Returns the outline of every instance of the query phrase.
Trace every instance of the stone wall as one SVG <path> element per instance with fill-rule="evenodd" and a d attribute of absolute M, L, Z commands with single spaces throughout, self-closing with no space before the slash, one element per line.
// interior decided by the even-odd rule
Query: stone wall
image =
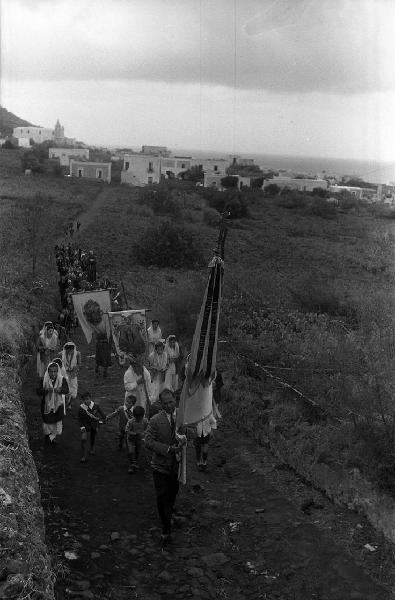
<path fill-rule="evenodd" d="M 21 383 L 14 357 L 9 357 L 4 365 L 4 357 L 0 365 L 0 599 L 11 598 L 34 598 L 38 600 L 52 600 L 54 596 L 54 579 L 45 542 L 45 530 L 43 510 L 41 504 L 39 481 L 35 464 L 29 447 L 24 409 L 21 397 Z"/>

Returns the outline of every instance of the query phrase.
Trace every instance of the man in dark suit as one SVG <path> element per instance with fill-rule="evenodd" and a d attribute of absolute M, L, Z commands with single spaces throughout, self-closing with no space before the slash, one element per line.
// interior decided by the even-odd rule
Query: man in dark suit
<path fill-rule="evenodd" d="M 176 441 L 175 409 L 176 405 L 174 393 L 165 388 L 160 395 L 162 410 L 150 419 L 145 436 L 145 445 L 152 453 L 151 465 L 153 469 L 153 477 L 157 500 L 158 511 L 162 525 L 162 545 L 166 545 L 170 540 L 172 515 L 177 494 L 179 489 L 178 474 L 178 464 L 177 456 L 181 450 Z"/>

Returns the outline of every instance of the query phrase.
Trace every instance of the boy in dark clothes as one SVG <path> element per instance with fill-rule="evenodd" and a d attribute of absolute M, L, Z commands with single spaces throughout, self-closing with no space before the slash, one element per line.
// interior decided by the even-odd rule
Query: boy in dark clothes
<path fill-rule="evenodd" d="M 138 459 L 140 455 L 144 440 L 144 434 L 148 424 L 148 420 L 145 416 L 145 412 L 143 406 L 135 406 L 133 409 L 133 417 L 129 419 L 126 425 L 125 431 L 127 438 L 128 455 L 130 463 L 128 473 L 134 473 L 138 467 Z"/>
<path fill-rule="evenodd" d="M 89 453 L 93 455 L 96 435 L 99 425 L 105 421 L 106 417 L 98 405 L 93 402 L 89 392 L 84 392 L 81 396 L 82 401 L 79 409 L 78 416 L 81 432 L 81 442 L 82 456 L 80 462 L 86 462 L 87 458 L 87 445 L 88 431 L 90 434 L 90 449 Z"/>

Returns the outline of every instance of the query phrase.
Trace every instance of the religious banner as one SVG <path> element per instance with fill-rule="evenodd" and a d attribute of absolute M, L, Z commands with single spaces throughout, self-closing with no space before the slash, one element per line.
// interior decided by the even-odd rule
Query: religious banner
<path fill-rule="evenodd" d="M 148 342 L 147 337 L 146 314 L 146 309 L 135 310 L 115 311 L 108 313 L 112 336 L 117 354 L 121 361 L 125 355 L 130 354 L 137 357 L 145 354 L 147 350 L 147 346 Z"/>
<path fill-rule="evenodd" d="M 93 333 L 104 334 L 109 338 L 110 334 L 110 329 L 108 317 L 108 313 L 111 309 L 110 290 L 96 290 L 94 291 L 89 291 L 72 294 L 72 300 L 77 317 L 87 341 L 89 343 L 91 342 Z"/>
<path fill-rule="evenodd" d="M 207 419 L 212 413 L 212 382 L 216 374 L 216 362 L 218 331 L 223 279 L 223 260 L 216 253 L 209 265 L 209 274 L 205 292 L 192 343 L 191 351 L 185 371 L 186 375 L 181 394 L 179 406 L 177 413 L 177 425 L 194 425 Z"/>

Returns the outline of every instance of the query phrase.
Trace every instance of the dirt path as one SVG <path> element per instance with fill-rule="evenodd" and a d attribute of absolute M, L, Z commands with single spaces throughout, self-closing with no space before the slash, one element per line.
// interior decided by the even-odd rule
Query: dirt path
<path fill-rule="evenodd" d="M 128 475 L 126 453 L 117 451 L 117 423 L 112 422 L 103 427 L 98 435 L 97 454 L 81 465 L 79 430 L 75 409 L 65 419 L 63 435 L 55 447 L 45 446 L 42 439 L 39 400 L 35 393 L 36 380 L 33 365 L 23 390 L 28 418 L 31 445 L 38 469 L 46 518 L 47 540 L 58 576 L 56 598 L 127 599 L 154 600 L 192 598 L 234 600 L 250 599 L 315 600 L 388 600 L 391 596 L 388 585 L 380 585 L 367 572 L 380 576 L 380 566 L 389 554 L 371 553 L 362 547 L 366 542 L 375 543 L 374 533 L 358 516 L 323 502 L 321 508 L 303 512 L 303 498 L 313 493 L 291 474 L 278 468 L 273 457 L 237 432 L 223 420 L 213 444 L 210 468 L 207 474 L 197 472 L 190 447 L 188 482 L 179 495 L 178 508 L 185 517 L 181 528 L 176 530 L 174 545 L 167 553 L 160 550 L 158 521 L 150 469 L 145 458 L 138 474 Z M 93 346 L 87 346 L 79 331 L 74 338 L 83 355 L 83 367 L 80 374 L 80 388 L 89 388 L 106 413 L 123 402 L 123 371 L 114 363 L 106 380 L 94 374 Z M 353 530 L 353 544 L 342 534 Z"/>

